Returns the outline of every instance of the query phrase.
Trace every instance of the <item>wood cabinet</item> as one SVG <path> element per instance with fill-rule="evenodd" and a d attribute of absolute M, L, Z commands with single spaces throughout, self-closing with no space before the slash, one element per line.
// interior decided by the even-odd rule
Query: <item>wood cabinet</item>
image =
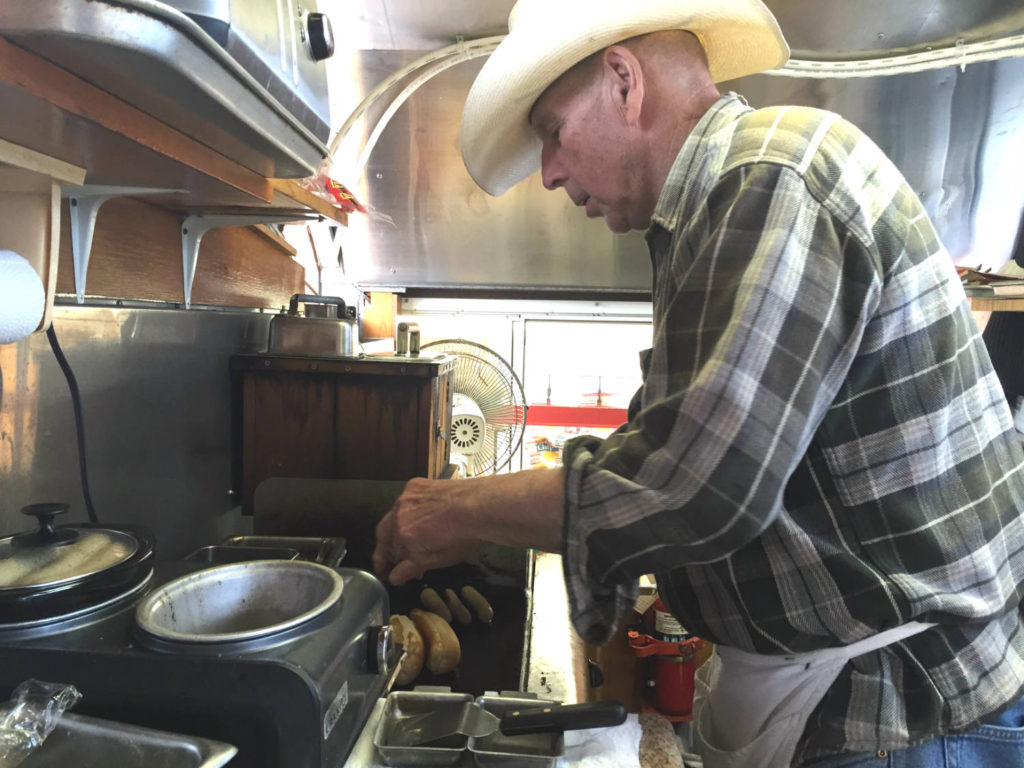
<path fill-rule="evenodd" d="M 432 478 L 443 477 L 450 458 L 449 434 L 452 404 L 451 381 L 455 363 L 453 355 L 430 358 L 317 358 L 271 355 L 238 355 L 231 359 L 238 404 L 238 469 L 243 513 L 251 514 L 256 487 L 267 477 L 403 480 L 418 476 Z"/>

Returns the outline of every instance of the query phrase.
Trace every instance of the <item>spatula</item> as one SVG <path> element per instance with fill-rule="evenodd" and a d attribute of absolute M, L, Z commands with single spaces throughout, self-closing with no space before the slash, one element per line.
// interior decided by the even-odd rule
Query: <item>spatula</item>
<path fill-rule="evenodd" d="M 557 732 L 618 725 L 625 721 L 627 713 L 623 705 L 615 700 L 567 705 L 552 703 L 547 705 L 539 704 L 507 711 L 500 717 L 487 711 L 473 702 L 467 702 L 455 710 L 430 712 L 413 716 L 404 721 L 400 738 L 401 746 L 420 746 L 457 734 L 480 738 L 498 731 L 506 735 L 514 735 Z"/>

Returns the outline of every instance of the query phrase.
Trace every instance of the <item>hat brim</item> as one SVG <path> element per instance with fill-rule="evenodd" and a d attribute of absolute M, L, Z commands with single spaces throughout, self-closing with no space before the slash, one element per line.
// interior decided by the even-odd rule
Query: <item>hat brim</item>
<path fill-rule="evenodd" d="M 510 18 L 511 31 L 487 60 L 470 89 L 463 113 L 460 137 L 461 154 L 469 174 L 482 189 L 496 197 L 540 168 L 541 143 L 527 120 L 533 104 L 551 84 L 578 62 L 610 45 L 640 35 L 663 30 L 684 29 L 696 34 L 705 49 L 712 78 L 716 83 L 778 67 L 789 58 L 789 48 L 773 15 L 759 0 L 591 0 L 584 4 L 546 0 L 543 15 L 535 7 L 525 14 L 518 4 Z"/>

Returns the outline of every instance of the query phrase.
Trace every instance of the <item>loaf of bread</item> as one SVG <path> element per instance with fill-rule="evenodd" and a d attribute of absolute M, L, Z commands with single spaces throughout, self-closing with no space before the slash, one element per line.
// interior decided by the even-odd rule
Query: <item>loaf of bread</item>
<path fill-rule="evenodd" d="M 426 667 L 432 674 L 445 674 L 455 669 L 461 657 L 461 648 L 458 638 L 448 622 L 435 613 L 414 608 L 409 615 L 422 637 L 426 647 Z"/>
<path fill-rule="evenodd" d="M 409 617 L 402 615 L 392 615 L 389 620 L 393 631 L 395 641 L 401 646 L 405 655 L 401 662 L 401 669 L 394 682 L 398 685 L 406 685 L 414 681 L 422 670 L 425 658 L 425 646 L 423 638 L 416 626 Z"/>

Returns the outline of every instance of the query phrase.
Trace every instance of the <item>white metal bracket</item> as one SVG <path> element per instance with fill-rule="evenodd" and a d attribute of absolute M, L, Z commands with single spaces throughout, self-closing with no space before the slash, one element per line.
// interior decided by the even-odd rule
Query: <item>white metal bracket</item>
<path fill-rule="evenodd" d="M 183 194 L 187 190 L 144 187 L 93 185 L 62 185 L 61 190 L 62 197 L 69 199 L 69 206 L 76 295 L 78 304 L 84 303 L 87 274 L 94 231 L 99 208 L 108 200 L 115 197 L 129 197 L 159 194 Z"/>
<path fill-rule="evenodd" d="M 189 308 L 191 304 L 191 291 L 194 280 L 200 243 L 204 235 L 212 229 L 233 226 L 252 226 L 262 224 L 289 223 L 312 220 L 321 220 L 322 216 L 315 214 L 272 215 L 257 213 L 250 214 L 193 214 L 186 217 L 181 226 L 185 308 Z"/>

